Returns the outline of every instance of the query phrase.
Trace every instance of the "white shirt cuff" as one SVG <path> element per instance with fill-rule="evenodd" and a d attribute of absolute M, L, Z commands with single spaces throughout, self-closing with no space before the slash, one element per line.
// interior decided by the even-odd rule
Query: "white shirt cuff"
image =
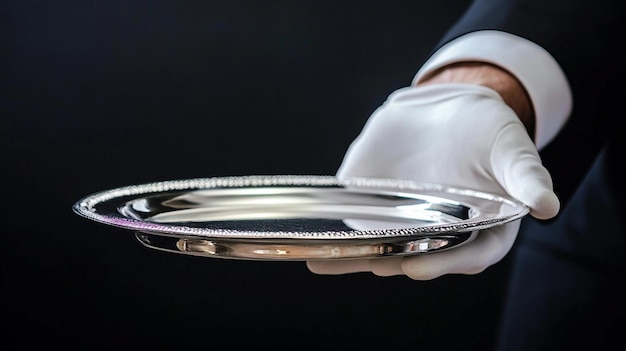
<path fill-rule="evenodd" d="M 535 112 L 536 119 L 535 142 L 538 149 L 542 149 L 553 139 L 564 125 L 569 117 L 572 107 L 572 95 L 569 84 L 564 73 L 554 58 L 543 48 L 528 40 L 505 32 L 490 30 L 484 30 L 470 33 L 451 41 L 443 46 L 432 55 L 420 69 L 413 80 L 413 86 L 427 74 L 441 67 L 455 62 L 468 61 L 476 61 L 487 62 L 500 66 L 512 73 L 523 84 L 531 98 Z"/>

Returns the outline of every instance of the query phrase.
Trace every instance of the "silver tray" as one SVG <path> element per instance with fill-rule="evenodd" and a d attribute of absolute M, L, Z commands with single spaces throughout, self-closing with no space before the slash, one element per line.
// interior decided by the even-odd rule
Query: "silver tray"
<path fill-rule="evenodd" d="M 88 195 L 74 204 L 73 209 L 78 215 L 97 222 L 134 231 L 136 239 L 146 247 L 169 252 L 209 257 L 256 260 L 318 260 L 364 258 L 431 253 L 453 248 L 471 242 L 480 230 L 500 225 L 520 218 L 529 213 L 529 208 L 514 199 L 479 191 L 393 179 L 353 178 L 342 180 L 329 176 L 287 175 L 219 177 L 165 181 L 121 187 Z"/>

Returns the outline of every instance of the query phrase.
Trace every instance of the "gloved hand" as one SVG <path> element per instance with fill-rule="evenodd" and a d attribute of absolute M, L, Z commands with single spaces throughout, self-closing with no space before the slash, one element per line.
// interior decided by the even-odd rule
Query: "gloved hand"
<path fill-rule="evenodd" d="M 338 178 L 357 177 L 393 178 L 441 184 L 511 196 L 531 207 L 530 215 L 543 220 L 555 216 L 559 210 L 559 201 L 552 189 L 552 180 L 547 170 L 543 167 L 535 145 L 517 116 L 496 91 L 480 85 L 449 83 L 402 88 L 392 93 L 386 102 L 373 113 L 362 131 L 349 148 L 337 173 Z M 328 261 L 310 261 L 306 263 L 310 271 L 320 274 L 341 274 L 357 272 L 371 272 L 379 276 L 404 275 L 416 280 L 429 280 L 445 274 L 477 274 L 502 259 L 512 247 L 518 233 L 520 219 L 506 224 L 480 231 L 474 241 L 450 250 L 428 254 L 382 258 Z"/>

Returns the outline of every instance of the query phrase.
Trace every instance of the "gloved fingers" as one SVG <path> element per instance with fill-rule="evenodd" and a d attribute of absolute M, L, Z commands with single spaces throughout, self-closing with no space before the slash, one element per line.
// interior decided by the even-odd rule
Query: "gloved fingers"
<path fill-rule="evenodd" d="M 403 275 L 402 264 L 404 257 L 397 256 L 399 257 L 378 258 L 370 260 L 370 271 L 375 275 L 384 277 L 398 275 Z"/>
<path fill-rule="evenodd" d="M 328 261 L 307 261 L 307 268 L 312 272 L 317 274 L 334 275 L 363 272 L 369 272 L 379 276 L 385 276 L 400 275 L 404 274 L 401 268 L 401 263 L 403 258 L 398 256 L 399 257 L 385 257 L 370 259 L 338 260 Z"/>
<path fill-rule="evenodd" d="M 560 203 L 556 195 L 553 191 L 553 183 L 549 173 L 542 163 L 536 148 L 521 123 L 511 123 L 502 129 L 492 150 L 491 161 L 494 174 L 507 193 L 530 207 L 532 216 L 539 219 L 546 219 L 554 217 L 560 209 Z"/>
<path fill-rule="evenodd" d="M 307 267 L 312 273 L 326 275 L 337 275 L 362 272 L 371 272 L 370 268 L 369 259 L 348 259 L 346 260 L 315 261 L 306 261 Z"/>
<path fill-rule="evenodd" d="M 412 256 L 403 256 L 365 259 L 327 261 L 307 261 L 307 267 L 312 273 L 328 275 L 336 275 L 363 272 L 370 272 L 378 276 L 384 276 L 405 275 L 414 280 L 430 280 L 446 274 L 478 274 L 490 266 L 500 261 L 510 250 L 515 240 L 520 224 L 520 219 L 510 223 L 480 231 L 472 242 L 446 251 Z"/>
<path fill-rule="evenodd" d="M 510 250 L 515 240 L 520 224 L 520 219 L 510 223 L 480 231 L 475 240 L 465 245 L 445 251 L 428 254 L 404 257 L 401 263 L 401 269 L 403 273 L 413 280 L 430 280 L 446 274 L 478 274 L 490 266 L 500 261 Z"/>

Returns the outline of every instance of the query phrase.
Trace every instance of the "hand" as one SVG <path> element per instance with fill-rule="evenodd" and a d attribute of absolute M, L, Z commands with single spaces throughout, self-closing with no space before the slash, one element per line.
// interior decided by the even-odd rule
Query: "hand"
<path fill-rule="evenodd" d="M 362 131 L 349 148 L 337 173 L 338 179 L 356 176 L 363 177 L 395 178 L 442 184 L 512 196 L 530 207 L 532 216 L 542 219 L 554 217 L 559 209 L 559 202 L 552 189 L 552 180 L 547 170 L 543 167 L 535 146 L 520 118 L 495 90 L 482 85 L 461 83 L 446 83 L 404 88 L 393 93 L 384 104 L 373 113 Z M 518 220 L 507 224 L 480 231 L 476 239 L 468 244 L 439 253 L 385 258 L 306 262 L 310 271 L 320 274 L 341 274 L 359 272 L 371 272 L 379 276 L 404 275 L 416 280 L 429 280 L 445 274 L 477 274 L 502 259 L 514 243 L 520 224 Z"/>

